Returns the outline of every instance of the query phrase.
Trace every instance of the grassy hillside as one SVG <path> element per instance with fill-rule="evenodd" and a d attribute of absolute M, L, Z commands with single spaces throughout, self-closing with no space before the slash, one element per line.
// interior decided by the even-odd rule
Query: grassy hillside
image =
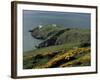
<path fill-rule="evenodd" d="M 41 28 L 38 27 L 34 29 L 31 31 L 30 31 L 33 37 L 36 37 L 34 38 L 45 40 L 36 47 L 38 48 L 32 51 L 24 52 L 23 59 L 23 67 L 24 69 L 45 68 L 62 67 L 67 67 L 84 66 L 90 66 L 91 61 L 90 54 L 91 56 L 90 51 L 91 53 L 90 44 L 90 30 L 88 29 L 69 28 L 62 27 L 58 26 L 48 25 L 46 25 Z"/>

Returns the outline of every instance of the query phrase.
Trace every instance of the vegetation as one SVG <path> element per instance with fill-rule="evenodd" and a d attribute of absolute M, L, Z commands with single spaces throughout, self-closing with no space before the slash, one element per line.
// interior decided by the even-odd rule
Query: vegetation
<path fill-rule="evenodd" d="M 43 66 L 38 66 L 39 68 L 51 68 L 51 67 L 59 67 L 61 65 L 61 67 L 68 66 L 69 63 L 67 62 L 75 60 L 77 61 L 76 63 L 78 64 L 81 64 L 82 65 L 82 62 L 85 62 L 85 59 L 89 58 L 85 55 L 90 52 L 90 48 L 78 48 L 78 49 L 70 50 L 68 52 L 65 52 L 64 54 L 59 54 L 57 55 L 49 61 L 44 65 Z M 78 61 L 77 58 L 82 56 L 82 59 L 81 60 L 83 60 L 83 61 L 80 61 L 80 60 Z M 83 57 L 84 54 L 86 57 Z M 70 65 L 72 62 L 70 62 Z M 65 65 L 66 62 L 67 64 Z M 75 62 L 73 62 L 75 64 Z M 76 66 L 78 66 L 77 64 Z M 72 64 L 72 65 L 74 65 Z M 63 63 L 64 63 L 64 64 Z M 63 64 L 63 65 L 62 65 Z"/>
<path fill-rule="evenodd" d="M 56 26 L 49 25 L 45 25 L 41 28 L 37 27 L 29 32 L 32 32 L 32 36 L 38 39 L 43 39 L 43 40 L 47 38 L 53 34 L 54 34 L 60 30 L 65 28 L 64 27 Z"/>
<path fill-rule="evenodd" d="M 71 28 L 67 28 L 55 25 L 46 25 L 40 28 L 38 27 L 32 30 L 31 32 L 32 36 L 38 39 L 40 39 L 45 40 L 36 47 L 38 48 L 32 51 L 25 52 L 23 56 L 23 66 L 24 64 L 23 68 L 25 69 L 40 68 L 45 68 L 62 67 L 67 67 L 84 66 L 90 66 L 91 61 L 90 52 L 91 51 L 90 46 L 90 30 L 88 29 Z"/>

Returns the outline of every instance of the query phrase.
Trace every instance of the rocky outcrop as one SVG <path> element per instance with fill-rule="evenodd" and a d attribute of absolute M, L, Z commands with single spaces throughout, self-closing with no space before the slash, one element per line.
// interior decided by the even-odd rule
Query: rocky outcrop
<path fill-rule="evenodd" d="M 69 29 L 63 29 L 58 31 L 55 33 L 55 34 L 49 37 L 41 43 L 38 45 L 38 48 L 51 46 L 52 45 L 57 45 L 55 44 L 57 39 L 57 38 L 67 30 Z"/>
<path fill-rule="evenodd" d="M 69 43 L 79 43 L 80 41 L 80 46 L 89 46 L 90 44 L 90 31 L 87 29 L 81 29 L 69 28 L 59 27 L 55 26 L 57 27 L 51 26 L 42 26 L 42 28 L 37 27 L 32 30 L 28 31 L 31 32 L 32 37 L 34 37 L 34 38 L 43 40 L 43 42 L 42 42 L 37 46 L 35 47 L 39 48 L 46 47 L 54 45 L 59 45 Z"/>

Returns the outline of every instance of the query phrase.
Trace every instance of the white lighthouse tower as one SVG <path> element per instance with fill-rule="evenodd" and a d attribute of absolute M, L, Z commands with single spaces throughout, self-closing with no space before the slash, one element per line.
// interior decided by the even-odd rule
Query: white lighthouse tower
<path fill-rule="evenodd" d="M 42 25 L 39 25 L 39 29 L 42 28 Z"/>
<path fill-rule="evenodd" d="M 57 25 L 56 24 L 52 24 L 52 26 L 56 27 Z"/>

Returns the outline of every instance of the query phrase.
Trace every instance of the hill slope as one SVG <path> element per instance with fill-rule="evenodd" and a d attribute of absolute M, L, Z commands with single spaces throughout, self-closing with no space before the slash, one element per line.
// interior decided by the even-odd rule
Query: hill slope
<path fill-rule="evenodd" d="M 43 40 L 43 42 L 39 44 L 35 50 L 31 51 L 25 52 L 23 58 L 23 66 L 24 64 L 23 68 L 25 69 L 36 68 L 45 68 L 62 67 L 79 66 L 90 66 L 91 61 L 90 56 L 90 30 L 88 29 L 69 28 L 67 28 L 59 26 L 48 25 L 46 26 L 46 25 L 40 28 L 38 27 L 32 30 L 30 30 L 31 34 L 34 38 Z"/>

